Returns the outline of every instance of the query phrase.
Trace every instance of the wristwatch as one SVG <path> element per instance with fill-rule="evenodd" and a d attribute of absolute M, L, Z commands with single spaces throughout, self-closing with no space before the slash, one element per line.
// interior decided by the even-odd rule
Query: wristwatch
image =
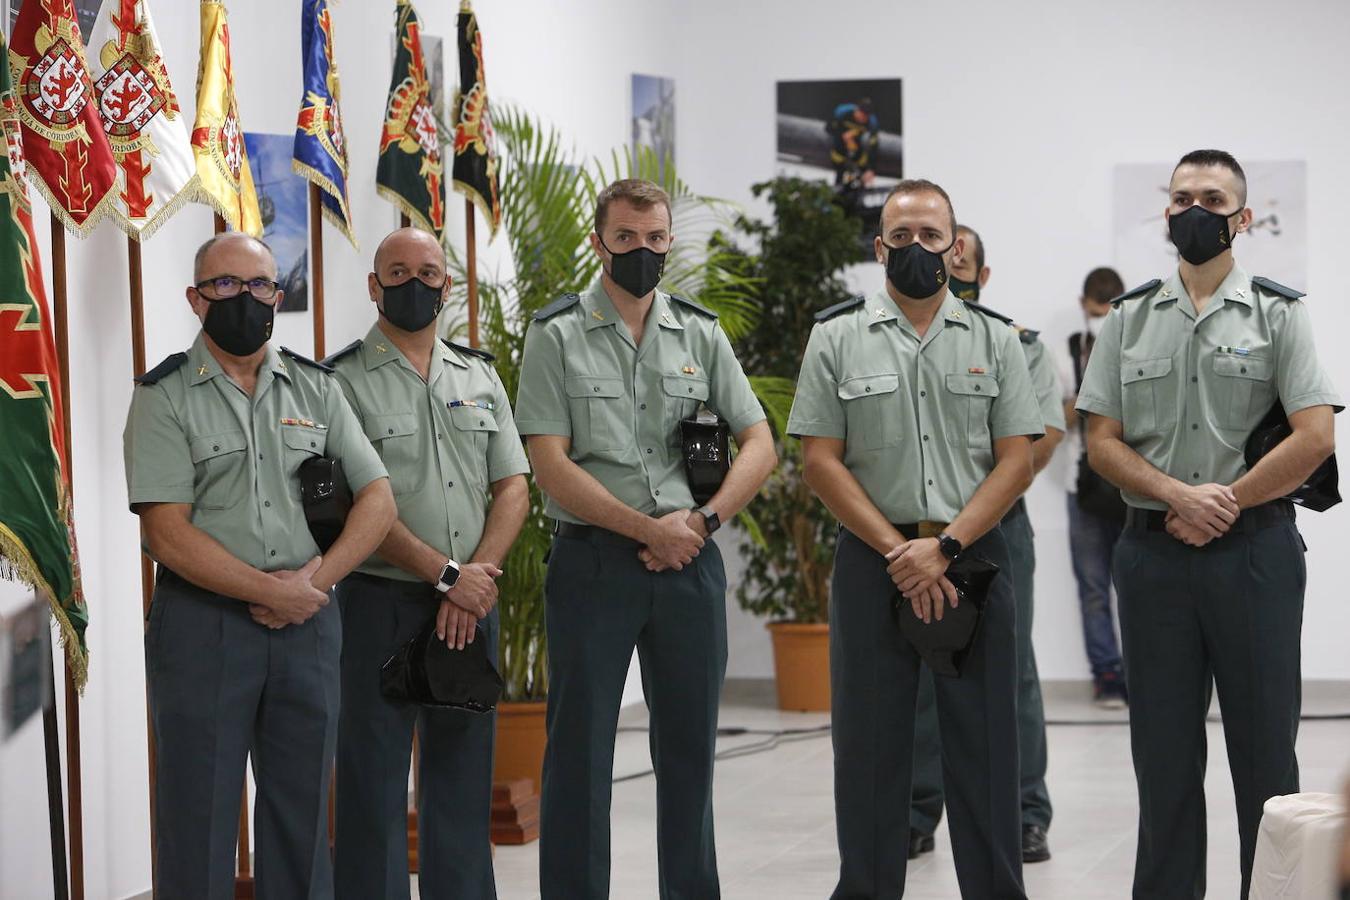
<path fill-rule="evenodd" d="M 452 559 L 448 559 L 441 571 L 435 590 L 440 593 L 445 593 L 454 587 L 458 580 L 460 573 L 460 565 Z"/>
<path fill-rule="evenodd" d="M 717 512 L 707 505 L 696 510 L 704 519 L 706 531 L 710 535 L 716 531 L 721 527 L 721 522 Z"/>
<path fill-rule="evenodd" d="M 945 532 L 938 535 L 939 549 L 942 554 L 950 561 L 955 561 L 964 549 L 962 543 L 958 540 Z"/>

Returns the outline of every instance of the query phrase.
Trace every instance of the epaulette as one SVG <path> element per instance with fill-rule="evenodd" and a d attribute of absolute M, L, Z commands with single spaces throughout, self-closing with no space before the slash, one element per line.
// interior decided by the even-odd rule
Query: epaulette
<path fill-rule="evenodd" d="M 188 354 L 184 352 L 177 352 L 169 356 L 153 368 L 134 379 L 135 383 L 145 385 L 150 385 L 154 384 L 183 365 L 188 360 Z"/>
<path fill-rule="evenodd" d="M 1015 324 L 1013 319 L 988 307 L 982 305 L 974 301 L 964 300 L 963 303 L 970 309 L 1002 322 L 1010 326 L 1014 326 Z"/>
<path fill-rule="evenodd" d="M 814 316 L 815 321 L 820 322 L 824 322 L 830 320 L 838 315 L 862 305 L 866 302 L 865 296 L 859 295 L 837 304 L 831 306 L 817 312 Z"/>
<path fill-rule="evenodd" d="M 535 312 L 532 317 L 536 321 L 544 321 L 576 305 L 581 299 L 579 294 L 568 292 Z"/>
<path fill-rule="evenodd" d="M 363 339 L 357 339 L 348 345 L 325 358 L 322 364 L 331 368 L 341 359 L 355 352 L 363 346 Z"/>
<path fill-rule="evenodd" d="M 1162 279 L 1155 278 L 1117 297 L 1110 301 L 1114 306 L 1118 306 L 1125 301 L 1148 295 L 1155 290 L 1162 284 Z"/>
<path fill-rule="evenodd" d="M 1039 336 L 1039 331 L 1034 330 L 1019 326 L 1014 326 L 1022 343 L 1028 345 L 1035 343 Z"/>
<path fill-rule="evenodd" d="M 679 295 L 671 294 L 671 299 L 703 315 L 714 319 L 718 319 L 718 314 L 712 310 L 705 307 L 698 303 Z"/>
<path fill-rule="evenodd" d="M 1251 280 L 1253 285 L 1265 289 L 1289 300 L 1297 300 L 1307 295 L 1306 294 L 1273 281 L 1263 276 L 1254 276 Z"/>
<path fill-rule="evenodd" d="M 495 362 L 495 355 L 489 352 L 484 350 L 453 342 L 447 339 L 442 339 L 443 343 L 452 348 L 463 353 L 481 358 L 489 362 Z"/>
<path fill-rule="evenodd" d="M 283 346 L 279 349 L 282 354 L 302 364 L 319 370 L 329 374 L 334 372 L 333 368 L 323 363 L 319 362 L 297 353 Z"/>

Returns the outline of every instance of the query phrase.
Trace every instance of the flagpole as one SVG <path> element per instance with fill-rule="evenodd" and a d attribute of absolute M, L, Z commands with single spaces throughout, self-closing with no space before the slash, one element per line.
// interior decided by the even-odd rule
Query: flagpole
<path fill-rule="evenodd" d="M 52 675 L 52 693 L 44 698 L 43 709 L 44 739 L 48 801 L 51 859 L 55 900 L 69 900 L 69 888 L 67 875 L 66 842 L 62 794 L 59 741 L 59 728 L 55 704 L 55 669 L 54 652 L 49 644 L 49 665 Z"/>
<path fill-rule="evenodd" d="M 471 200 L 465 199 L 466 231 L 467 294 L 468 312 L 468 333 L 470 346 L 475 348 L 479 346 L 479 305 L 476 254 L 476 226 L 475 207 Z"/>
<path fill-rule="evenodd" d="M 75 900 L 84 900 L 81 760 L 80 737 L 79 697 L 68 655 L 65 659 L 64 674 L 66 700 L 68 813 L 71 897 Z M 56 215 L 51 214 L 54 327 L 62 389 L 63 439 L 67 471 L 69 497 L 73 500 L 73 461 L 72 457 L 69 348 L 67 295 L 65 228 Z"/>
<path fill-rule="evenodd" d="M 326 356 L 325 347 L 324 269 L 322 222 L 320 189 L 317 184 L 310 182 L 309 187 L 311 258 L 311 280 L 313 303 L 314 359 L 321 360 Z"/>

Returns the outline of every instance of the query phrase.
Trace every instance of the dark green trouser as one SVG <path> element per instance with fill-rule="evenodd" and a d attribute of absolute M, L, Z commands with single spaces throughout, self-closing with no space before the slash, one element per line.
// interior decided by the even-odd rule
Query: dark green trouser
<path fill-rule="evenodd" d="M 380 669 L 384 662 L 438 612 L 439 599 L 430 585 L 353 573 L 338 586 L 345 640 L 342 656 L 342 705 L 338 731 L 335 853 L 336 897 L 357 900 L 406 900 L 410 894 L 407 830 L 408 776 L 414 727 L 419 739 L 418 806 L 419 892 L 426 900 L 490 900 L 496 896 L 490 840 L 490 817 L 495 715 L 390 702 L 380 692 Z M 495 662 L 499 615 L 496 609 L 482 622 L 490 658 Z"/>
<path fill-rule="evenodd" d="M 636 544 L 598 529 L 585 538 L 558 536 L 552 546 L 545 589 L 549 654 L 548 737 L 543 774 L 540 862 L 540 883 L 543 900 L 596 900 L 610 895 L 610 811 L 614 745 L 623 688 L 635 646 L 638 652 L 650 721 L 650 748 L 656 775 L 659 887 L 662 900 L 716 900 L 720 895 L 714 846 L 712 784 L 719 697 L 727 663 L 725 570 L 718 546 L 709 540 L 693 563 L 678 572 L 649 573 L 638 558 Z"/>
<path fill-rule="evenodd" d="M 254 818 L 256 896 L 261 900 L 332 897 L 333 881 L 327 837 L 327 797 L 338 715 L 338 670 L 343 636 L 337 605 L 330 603 L 304 624 L 272 630 L 252 621 L 245 603 L 206 591 L 161 568 L 145 637 L 147 680 L 156 747 L 156 897 L 231 900 L 234 896 L 236 840 L 247 757 L 251 756 L 257 790 Z"/>
<path fill-rule="evenodd" d="M 830 649 L 836 819 L 841 870 L 834 900 L 901 897 L 908 863 L 904 849 L 908 830 L 920 657 L 899 631 L 894 607 L 897 593 L 887 573 L 885 559 L 845 529 L 839 535 L 831 588 Z M 1010 580 L 1001 572 L 990 589 L 984 620 L 959 678 L 935 678 L 937 712 L 945 738 L 941 752 L 957 875 L 963 897 L 982 900 L 1023 897 L 1017 776 L 1014 605 Z M 1006 570 L 1009 561 L 1006 542 L 997 528 L 974 545 L 971 550 Z"/>
<path fill-rule="evenodd" d="M 1196 550 L 1162 533 L 1127 526 L 1117 546 L 1113 564 L 1130 701 L 1131 740 L 1140 811 L 1134 890 L 1135 898 L 1201 897 L 1205 894 L 1206 816 L 1203 784 L 1207 755 L 1205 718 L 1213 685 L 1217 687 L 1236 800 L 1243 898 L 1247 893 L 1259 824 L 1266 799 L 1300 790 L 1295 745 L 1301 707 L 1300 636 L 1306 575 L 1303 544 L 1291 516 L 1263 526 L 1249 510 L 1227 535 Z"/>
<path fill-rule="evenodd" d="M 1050 826 L 1052 809 L 1045 781 L 1047 766 L 1046 733 L 1043 704 L 1032 639 L 1035 559 L 1034 533 L 1023 501 L 1019 502 L 1000 524 L 1008 544 L 1016 604 L 1016 636 L 1018 660 L 1017 710 L 1022 825 Z M 933 676 L 926 666 L 921 666 L 915 737 L 914 783 L 912 795 L 911 827 L 922 834 L 932 835 L 941 819 L 943 804 L 940 733 L 933 689 Z"/>

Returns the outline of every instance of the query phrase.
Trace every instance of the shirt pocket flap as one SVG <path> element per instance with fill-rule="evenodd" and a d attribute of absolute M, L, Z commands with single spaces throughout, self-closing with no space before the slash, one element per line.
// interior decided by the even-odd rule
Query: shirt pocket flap
<path fill-rule="evenodd" d="M 1257 357 L 1247 357 L 1236 355 L 1221 354 L 1214 357 L 1214 370 L 1216 374 L 1225 376 L 1249 379 L 1255 381 L 1269 381 L 1272 376 L 1272 367 L 1269 360 Z"/>
<path fill-rule="evenodd" d="M 842 400 L 850 400 L 891 393 L 898 389 L 898 375 L 892 374 L 880 374 L 876 375 L 860 376 L 847 379 L 838 385 L 838 397 Z"/>
<path fill-rule="evenodd" d="M 572 376 L 565 379 L 565 389 L 568 396 L 575 399 L 588 398 L 617 398 L 623 395 L 623 378 L 608 376 Z"/>
<path fill-rule="evenodd" d="M 450 407 L 451 419 L 456 428 L 463 431 L 486 432 L 497 432 L 499 428 L 492 411 L 481 407 L 466 406 Z"/>
<path fill-rule="evenodd" d="M 663 377 L 663 390 L 669 397 L 703 401 L 708 400 L 710 387 L 707 379 L 693 376 L 667 375 Z"/>
<path fill-rule="evenodd" d="M 200 463 L 212 458 L 233 452 L 237 452 L 246 449 L 247 443 L 243 431 L 231 431 L 217 434 L 198 437 L 191 440 L 190 445 L 191 458 L 194 463 Z"/>
<path fill-rule="evenodd" d="M 283 441 L 289 449 L 300 450 L 321 456 L 325 451 L 327 431 L 303 426 L 282 426 L 282 433 Z"/>
<path fill-rule="evenodd" d="M 987 374 L 947 374 L 946 379 L 946 386 L 948 391 L 956 394 L 980 397 L 997 397 L 1000 393 L 1000 386 L 996 376 Z"/>
<path fill-rule="evenodd" d="M 365 425 L 366 435 L 372 442 L 394 437 L 400 437 L 414 434 L 418 431 L 416 416 L 411 413 L 395 413 L 380 415 L 367 415 Z"/>
<path fill-rule="evenodd" d="M 1172 357 L 1166 357 L 1157 359 L 1137 361 L 1124 361 L 1121 366 L 1122 376 L 1122 384 L 1126 385 L 1140 381 L 1164 377 L 1172 372 Z"/>

